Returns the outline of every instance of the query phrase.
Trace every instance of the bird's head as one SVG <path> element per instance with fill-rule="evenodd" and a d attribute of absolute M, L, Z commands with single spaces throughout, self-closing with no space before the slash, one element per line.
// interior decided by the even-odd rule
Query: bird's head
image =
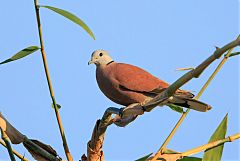
<path fill-rule="evenodd" d="M 91 58 L 92 59 L 88 62 L 88 66 L 89 65 L 94 63 L 96 66 L 105 65 L 106 65 L 112 62 L 113 62 L 113 60 L 110 56 L 107 51 L 103 50 L 97 50 L 93 52 Z"/>

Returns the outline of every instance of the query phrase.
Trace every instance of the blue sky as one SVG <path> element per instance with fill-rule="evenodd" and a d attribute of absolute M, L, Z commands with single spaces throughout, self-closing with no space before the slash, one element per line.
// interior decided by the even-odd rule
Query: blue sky
<path fill-rule="evenodd" d="M 43 29 L 43 34 L 49 67 L 57 102 L 62 105 L 61 115 L 70 150 L 75 160 L 80 159 L 81 155 L 86 152 L 86 145 L 90 137 L 96 120 L 101 117 L 108 106 L 122 107 L 107 99 L 98 88 L 95 78 L 95 67 L 87 65 L 92 52 L 97 49 L 103 49 L 108 50 L 115 61 L 133 64 L 145 69 L 154 75 L 168 82 L 172 83 L 184 73 L 175 71 L 178 67 L 195 67 L 215 51 L 214 46 L 222 46 L 236 38 L 239 33 L 239 3 L 235 0 L 215 0 L 209 1 L 205 0 L 161 1 L 156 0 L 148 1 L 127 0 L 115 1 L 106 0 L 98 1 L 94 0 L 82 1 L 39 1 L 43 5 L 49 5 L 67 10 L 79 16 L 92 30 L 96 37 L 96 41 L 92 40 L 81 28 L 62 17 L 46 9 L 41 9 L 41 17 Z M 0 110 L 9 121 L 19 130 L 30 138 L 35 138 L 53 146 L 64 159 L 65 157 L 55 117 L 52 108 L 40 53 L 37 52 L 21 60 L 0 66 L 1 81 L 0 86 Z M 191 111 L 167 147 L 179 151 L 184 151 L 206 143 L 226 113 L 229 113 L 228 136 L 239 132 L 239 57 L 230 58 L 200 99 L 212 105 L 213 109 L 206 113 Z M 156 152 L 163 142 L 180 116 L 166 107 L 154 109 L 151 113 L 146 113 L 124 129 L 112 125 L 107 131 L 104 144 L 105 160 L 133 160 L 152 152 Z M 31 45 L 39 45 L 33 1 L 25 0 L 17 1 L 10 0 L 1 2 L 0 9 L 1 28 L 0 33 L 0 60 L 5 60 L 20 50 Z M 192 90 L 197 93 L 220 61 L 216 60 L 198 79 L 194 79 L 182 88 Z M 234 160 L 239 160 L 239 141 L 226 144 L 223 154 L 223 161 Z M 8 160 L 7 150 L 0 146 L 0 160 Z M 20 145 L 12 146 L 27 157 L 31 158 L 28 152 Z"/>

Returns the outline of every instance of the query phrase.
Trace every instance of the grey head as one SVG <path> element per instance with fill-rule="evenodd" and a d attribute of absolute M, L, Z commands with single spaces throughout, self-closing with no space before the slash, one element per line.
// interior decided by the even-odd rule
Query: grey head
<path fill-rule="evenodd" d="M 97 66 L 106 65 L 112 62 L 113 62 L 113 60 L 110 56 L 108 52 L 104 50 L 95 50 L 92 54 L 91 59 L 88 63 L 88 65 L 93 64 L 93 63 Z"/>

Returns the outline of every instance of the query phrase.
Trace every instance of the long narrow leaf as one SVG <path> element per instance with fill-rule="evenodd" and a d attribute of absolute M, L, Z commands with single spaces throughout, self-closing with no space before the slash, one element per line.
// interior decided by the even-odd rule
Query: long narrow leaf
<path fill-rule="evenodd" d="M 20 59 L 30 54 L 31 54 L 36 51 L 40 49 L 38 46 L 31 46 L 29 47 L 28 47 L 20 51 L 16 54 L 10 58 L 0 63 L 0 65 L 3 64 L 13 61 Z"/>
<path fill-rule="evenodd" d="M 221 160 L 224 144 L 219 146 L 218 146 L 214 148 L 206 150 L 204 154 L 203 159 L 202 161 L 219 161 Z M 227 125 L 228 115 L 227 113 L 226 115 L 213 134 L 210 139 L 209 142 L 218 141 L 216 140 L 224 139 L 226 134 L 227 129 Z"/>
<path fill-rule="evenodd" d="M 179 113 L 183 113 L 184 111 L 182 107 L 172 104 L 171 104 L 167 105 L 167 106 L 174 111 L 178 112 Z"/>
<path fill-rule="evenodd" d="M 61 15 L 75 23 L 82 27 L 95 41 L 95 37 L 93 33 L 87 25 L 79 18 L 75 15 L 65 10 L 50 6 L 41 6 L 39 7 L 43 7 L 51 10 Z"/>

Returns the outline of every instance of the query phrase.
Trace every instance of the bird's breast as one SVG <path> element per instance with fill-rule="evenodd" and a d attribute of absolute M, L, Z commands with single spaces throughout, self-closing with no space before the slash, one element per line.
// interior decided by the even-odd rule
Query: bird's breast
<path fill-rule="evenodd" d="M 118 81 L 115 77 L 114 72 L 113 70 L 108 70 L 106 67 L 104 70 L 100 68 L 97 68 L 96 73 L 96 77 L 98 85 L 100 89 L 104 94 L 106 96 L 111 100 L 116 103 L 119 104 L 126 106 L 133 103 L 141 102 L 145 100 L 145 96 L 142 94 L 137 94 L 134 92 L 120 89 L 120 85 Z"/>

